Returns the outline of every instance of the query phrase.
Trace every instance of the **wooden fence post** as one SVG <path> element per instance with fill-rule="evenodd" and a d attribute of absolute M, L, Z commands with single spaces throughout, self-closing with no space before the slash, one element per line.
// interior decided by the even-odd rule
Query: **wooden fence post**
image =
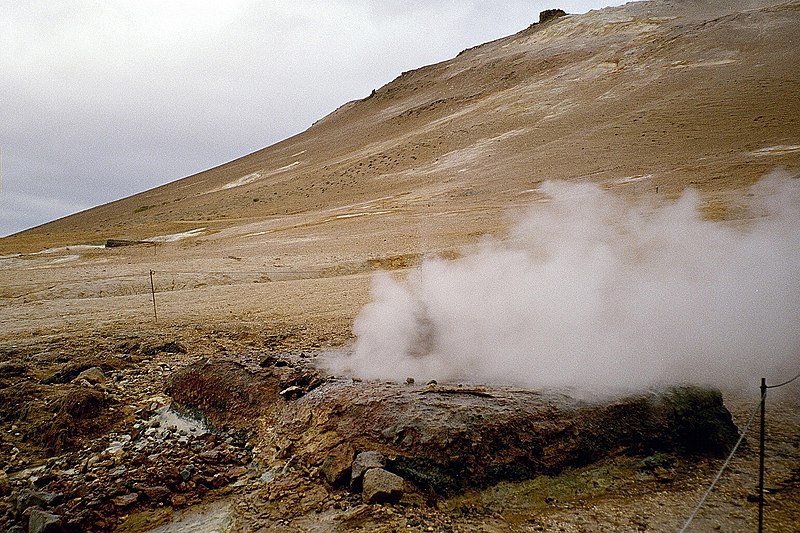
<path fill-rule="evenodd" d="M 158 318 L 157 317 L 157 312 L 155 292 L 153 274 L 154 276 L 154 272 L 152 269 L 149 271 L 150 279 L 151 291 L 153 306 L 154 314 L 154 318 L 157 323 Z"/>

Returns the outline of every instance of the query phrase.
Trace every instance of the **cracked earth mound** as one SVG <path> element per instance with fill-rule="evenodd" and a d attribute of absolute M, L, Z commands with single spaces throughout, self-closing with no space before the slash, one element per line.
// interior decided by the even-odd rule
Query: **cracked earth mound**
<path fill-rule="evenodd" d="M 267 463 L 286 459 L 302 462 L 308 469 L 320 469 L 334 484 L 341 479 L 357 452 L 377 451 L 387 458 L 386 468 L 425 492 L 444 496 L 506 480 L 528 479 L 541 474 L 556 474 L 565 469 L 624 454 L 648 455 L 661 450 L 691 456 L 702 455 L 719 456 L 729 451 L 739 434 L 719 392 L 695 387 L 683 387 L 600 402 L 587 402 L 553 392 L 545 393 L 519 389 L 430 384 L 420 385 L 324 378 L 309 366 L 274 359 L 266 361 L 266 368 L 250 368 L 231 360 L 207 361 L 191 365 L 175 374 L 166 390 L 181 409 L 203 416 L 213 426 L 256 432 L 257 458 Z M 332 463 L 338 463 L 340 472 L 330 475 Z"/>

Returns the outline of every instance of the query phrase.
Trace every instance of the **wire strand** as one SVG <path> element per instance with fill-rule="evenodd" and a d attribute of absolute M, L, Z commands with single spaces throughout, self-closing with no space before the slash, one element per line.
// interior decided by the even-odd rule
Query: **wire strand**
<path fill-rule="evenodd" d="M 794 377 L 782 383 L 776 385 L 766 386 L 767 389 L 769 389 L 781 387 L 787 385 L 800 378 L 800 373 Z"/>

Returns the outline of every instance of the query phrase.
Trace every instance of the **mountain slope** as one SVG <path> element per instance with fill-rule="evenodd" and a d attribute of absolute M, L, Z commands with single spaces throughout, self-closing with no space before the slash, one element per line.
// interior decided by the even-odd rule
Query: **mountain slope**
<path fill-rule="evenodd" d="M 346 214 L 349 206 L 362 203 L 374 212 L 398 209 L 424 216 L 479 207 L 499 214 L 510 207 L 529 203 L 538 184 L 544 179 L 587 179 L 624 190 L 650 190 L 674 196 L 689 185 L 717 195 L 746 186 L 776 166 L 800 168 L 800 55 L 795 39 L 800 32 L 800 1 L 761 0 L 744 3 L 679 1 L 641 2 L 537 24 L 517 34 L 464 51 L 452 60 L 405 73 L 363 100 L 348 103 L 301 134 L 250 155 L 167 185 L 50 223 L 1 241 L 4 252 L 28 248 L 102 241 L 109 238 L 143 239 L 162 233 L 204 227 L 211 231 L 283 217 L 339 210 Z M 468 223 L 467 233 L 480 230 Z"/>

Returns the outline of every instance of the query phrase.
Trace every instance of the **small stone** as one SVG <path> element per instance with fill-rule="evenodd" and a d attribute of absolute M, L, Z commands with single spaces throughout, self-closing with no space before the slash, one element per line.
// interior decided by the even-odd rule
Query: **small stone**
<path fill-rule="evenodd" d="M 396 503 L 402 498 L 404 491 L 404 486 L 405 482 L 403 478 L 393 473 L 387 471 L 381 468 L 373 468 L 364 473 L 363 486 L 363 500 L 367 503 Z"/>
<path fill-rule="evenodd" d="M 287 400 L 293 400 L 303 396 L 304 392 L 303 388 L 298 386 L 294 385 L 289 387 L 279 392 L 280 396 Z"/>
<path fill-rule="evenodd" d="M 163 486 L 137 486 L 136 489 L 141 491 L 148 500 L 156 502 L 160 502 L 168 500 L 171 494 L 171 492 L 167 487 Z"/>
<path fill-rule="evenodd" d="M 35 509 L 31 509 L 28 524 L 28 533 L 54 533 L 62 531 L 63 527 L 61 516 L 34 508 Z"/>
<path fill-rule="evenodd" d="M 359 519 L 370 513 L 370 507 L 366 505 L 362 504 L 346 510 L 336 516 L 336 519 L 343 522 Z"/>
<path fill-rule="evenodd" d="M 406 383 L 409 385 L 413 385 L 415 383 L 415 379 L 412 377 L 407 377 L 406 379 Z"/>
<path fill-rule="evenodd" d="M 369 469 L 376 468 L 382 468 L 386 466 L 386 459 L 380 452 L 374 451 L 366 451 L 358 454 L 352 463 L 351 476 L 351 490 L 358 490 L 362 478 Z"/>
<path fill-rule="evenodd" d="M 78 375 L 73 381 L 75 382 L 79 382 L 84 379 L 88 384 L 92 385 L 101 384 L 105 384 L 106 380 L 106 377 L 102 370 L 98 367 L 92 367 L 85 370 Z"/>
<path fill-rule="evenodd" d="M 5 470 L 0 470 L 0 496 L 5 496 L 9 494 L 11 489 L 9 479 L 7 474 Z"/>
<path fill-rule="evenodd" d="M 104 455 L 113 459 L 121 458 L 124 454 L 124 445 L 121 443 L 116 441 L 112 442 L 110 446 L 104 450 L 103 455 Z"/>
<path fill-rule="evenodd" d="M 227 484 L 227 480 L 225 475 L 221 473 L 216 473 L 211 479 L 207 479 L 205 484 L 213 488 L 219 488 Z"/>
<path fill-rule="evenodd" d="M 28 489 L 24 489 L 18 495 L 16 503 L 16 508 L 19 513 L 30 507 L 34 507 L 45 508 L 56 505 L 60 502 L 61 498 L 59 494 L 41 491 L 35 491 Z"/>
<path fill-rule="evenodd" d="M 171 498 L 171 502 L 172 506 L 178 508 L 186 506 L 187 502 L 187 498 L 185 496 L 178 494 L 174 494 Z"/>
<path fill-rule="evenodd" d="M 330 485 L 335 486 L 345 483 L 350 474 L 351 466 L 353 462 L 354 450 L 349 444 L 343 444 L 333 449 L 323 462 L 320 471 L 323 477 Z"/>
<path fill-rule="evenodd" d="M 229 479 L 236 479 L 246 474 L 248 470 L 243 466 L 237 466 L 229 468 L 225 471 L 225 476 Z"/>
<path fill-rule="evenodd" d="M 181 478 L 184 482 L 189 481 L 192 477 L 196 469 L 193 464 L 189 464 L 181 470 L 179 474 Z"/>
<path fill-rule="evenodd" d="M 199 459 L 205 462 L 219 462 L 221 452 L 215 448 L 211 450 L 203 451 L 198 456 Z"/>
<path fill-rule="evenodd" d="M 116 506 L 121 507 L 127 507 L 137 502 L 139 497 L 139 494 L 135 492 L 113 498 L 112 501 Z"/>

